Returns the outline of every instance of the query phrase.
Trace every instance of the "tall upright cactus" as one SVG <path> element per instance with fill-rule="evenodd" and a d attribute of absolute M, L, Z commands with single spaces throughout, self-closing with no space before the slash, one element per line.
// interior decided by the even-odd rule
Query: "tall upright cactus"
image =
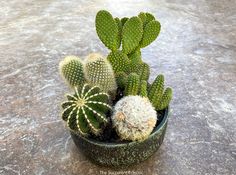
<path fill-rule="evenodd" d="M 172 90 L 171 88 L 167 88 L 163 95 L 164 87 L 164 76 L 160 74 L 161 75 L 158 75 L 152 84 L 149 91 L 148 96 L 149 99 L 155 108 L 156 110 L 160 110 L 164 109 L 168 106 L 170 101 L 171 101 L 172 97 Z"/>
<path fill-rule="evenodd" d="M 130 74 L 129 74 L 125 88 L 125 94 L 126 96 L 131 95 L 137 95 L 139 91 L 140 82 L 140 78 L 139 75 L 135 74 L 137 73 L 132 73 Z"/>
<path fill-rule="evenodd" d="M 75 88 L 75 94 L 73 95 L 67 95 L 67 101 L 65 101 L 62 105 L 63 110 L 62 115 L 62 119 L 67 122 L 67 126 L 69 127 L 72 132 L 78 133 L 82 135 L 87 136 L 90 134 L 98 135 L 102 132 L 102 128 L 108 123 L 108 118 L 107 120 L 106 114 L 111 108 L 111 106 L 107 103 L 108 101 L 108 94 L 103 92 L 101 92 L 100 88 L 96 86 L 91 87 L 87 84 L 85 84 L 81 89 Z"/>
<path fill-rule="evenodd" d="M 140 90 L 139 95 L 143 97 L 148 97 L 147 86 L 147 81 L 143 80 L 142 80 L 140 84 Z"/>
<path fill-rule="evenodd" d="M 83 65 L 82 61 L 77 57 L 75 56 L 66 56 L 59 64 L 59 70 L 62 77 L 68 82 L 71 87 L 78 86 L 83 86 L 84 82 L 85 84 L 85 79 Z"/>
<path fill-rule="evenodd" d="M 85 64 L 85 76 L 87 81 L 92 85 L 96 85 L 100 87 L 102 91 L 107 92 L 114 94 L 116 90 L 117 86 L 116 85 L 115 75 L 114 75 L 112 67 L 110 63 L 99 54 L 95 53 L 92 53 L 94 54 L 90 54 L 86 59 Z"/>
<path fill-rule="evenodd" d="M 127 78 L 128 78 L 127 74 L 124 72 L 118 72 L 117 74 L 116 72 L 115 78 L 116 76 L 116 81 L 117 85 L 120 89 L 124 89 L 127 82 Z"/>

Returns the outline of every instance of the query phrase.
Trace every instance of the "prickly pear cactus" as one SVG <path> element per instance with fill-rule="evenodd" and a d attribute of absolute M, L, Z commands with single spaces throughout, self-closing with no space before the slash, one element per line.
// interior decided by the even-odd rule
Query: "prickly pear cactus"
<path fill-rule="evenodd" d="M 137 17 L 132 17 L 126 21 L 123 27 L 122 36 L 122 51 L 126 54 L 128 54 L 132 52 L 138 46 L 140 41 L 141 41 L 143 33 L 143 25 L 141 19 Z"/>
<path fill-rule="evenodd" d="M 139 75 L 135 74 L 137 73 L 132 73 L 130 74 L 129 74 L 125 88 L 125 96 L 132 95 L 138 95 L 140 83 L 140 79 Z"/>
<path fill-rule="evenodd" d="M 149 98 L 145 98 L 138 96 L 128 96 L 123 98 L 117 102 L 114 108 L 113 115 L 111 116 L 112 122 L 117 133 L 121 139 L 125 140 L 138 141 L 142 141 L 146 139 L 151 133 L 156 124 L 157 118 L 156 112 L 152 105 L 148 99 Z"/>
<path fill-rule="evenodd" d="M 73 95 L 67 95 L 67 101 L 65 101 L 62 105 L 63 110 L 62 115 L 62 119 L 67 122 L 67 125 L 71 131 L 82 135 L 87 136 L 90 134 L 99 135 L 102 131 L 103 126 L 107 124 L 108 120 L 106 116 L 106 112 L 111 109 L 111 106 L 107 103 L 108 101 L 108 94 L 103 92 L 101 92 L 100 88 L 96 86 L 91 87 L 87 84 L 85 84 L 81 89 L 75 88 L 75 94 Z"/>
<path fill-rule="evenodd" d="M 112 94 L 115 93 L 117 87 L 115 78 L 111 64 L 105 59 L 104 60 L 103 56 L 97 53 L 93 53 L 88 56 L 85 61 L 85 75 L 86 79 L 89 84 L 98 86 L 100 87 L 102 91 L 112 93 Z"/>
<path fill-rule="evenodd" d="M 96 24 L 96 29 L 98 36 L 105 46 L 109 48 L 110 50 L 114 51 L 118 49 L 119 47 L 119 40 L 118 42 L 119 31 L 117 23 L 110 13 L 108 11 L 102 10 L 97 13 L 95 22 Z"/>
<path fill-rule="evenodd" d="M 85 84 L 85 79 L 83 67 L 83 63 L 82 62 L 78 57 L 74 56 L 66 56 L 59 64 L 59 70 L 62 77 L 68 82 L 71 87 L 78 86 L 83 86 L 84 82 Z"/>
<path fill-rule="evenodd" d="M 127 55 L 122 52 L 118 50 L 113 52 L 112 52 L 108 55 L 107 60 L 110 62 L 115 73 L 120 72 L 127 72 L 129 69 L 130 60 L 129 59 L 127 56 Z"/>

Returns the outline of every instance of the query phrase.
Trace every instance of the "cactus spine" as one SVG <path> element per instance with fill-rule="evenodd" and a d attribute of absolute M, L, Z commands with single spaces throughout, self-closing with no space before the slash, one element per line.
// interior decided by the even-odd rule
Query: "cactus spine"
<path fill-rule="evenodd" d="M 68 99 L 66 102 L 62 103 L 63 112 L 62 113 L 62 119 L 67 122 L 67 126 L 69 127 L 72 132 L 78 133 L 82 135 L 87 136 L 90 134 L 99 135 L 102 131 L 102 127 L 109 122 L 106 116 L 106 112 L 112 108 L 107 104 L 108 98 L 108 94 L 106 93 L 101 92 L 100 88 L 96 86 L 91 87 L 87 84 L 85 84 L 82 89 L 75 88 L 75 94 L 73 95 L 67 95 L 67 99 Z"/>
<path fill-rule="evenodd" d="M 124 140 L 139 141 L 145 140 L 151 133 L 156 124 L 157 119 L 156 112 L 149 100 L 147 98 L 143 98 L 139 96 L 127 96 L 118 101 L 115 106 L 114 109 L 112 117 L 112 122 L 116 130 L 116 131 L 120 138 Z"/>
<path fill-rule="evenodd" d="M 91 54 L 87 57 L 85 65 L 85 75 L 86 79 L 89 84 L 98 86 L 100 87 L 102 91 L 111 93 L 111 94 L 115 93 L 117 87 L 116 84 L 115 77 L 113 72 L 112 67 L 109 62 L 105 59 L 99 54 L 95 53 Z"/>
<path fill-rule="evenodd" d="M 136 74 L 136 73 L 133 73 L 129 74 L 125 88 L 125 94 L 126 96 L 131 95 L 137 95 L 139 91 L 140 79 L 139 75 Z"/>
<path fill-rule="evenodd" d="M 83 65 L 82 61 L 77 57 L 75 56 L 66 56 L 59 64 L 59 70 L 62 77 L 68 82 L 71 87 L 77 86 L 81 86 L 85 83 L 85 79 Z"/>
<path fill-rule="evenodd" d="M 163 95 L 164 87 L 164 76 L 162 75 L 158 75 L 152 84 L 149 91 L 148 96 L 149 99 L 153 105 L 156 109 L 157 110 L 161 110 L 167 107 L 168 106 L 170 101 L 171 101 L 172 96 L 172 92 L 171 88 L 167 88 Z"/>

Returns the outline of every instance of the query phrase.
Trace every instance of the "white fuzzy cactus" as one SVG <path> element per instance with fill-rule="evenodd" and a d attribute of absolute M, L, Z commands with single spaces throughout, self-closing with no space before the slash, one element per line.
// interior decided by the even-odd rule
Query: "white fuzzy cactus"
<path fill-rule="evenodd" d="M 112 117 L 112 121 L 117 133 L 121 139 L 125 140 L 138 141 L 142 141 L 146 139 L 151 133 L 156 124 L 157 119 L 157 115 L 155 110 L 148 98 L 143 97 L 139 96 L 126 96 L 117 102 L 114 108 L 114 111 Z"/>

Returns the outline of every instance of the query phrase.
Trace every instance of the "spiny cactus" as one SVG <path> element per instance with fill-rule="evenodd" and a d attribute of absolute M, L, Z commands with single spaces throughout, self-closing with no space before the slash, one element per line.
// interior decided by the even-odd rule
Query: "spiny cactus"
<path fill-rule="evenodd" d="M 117 133 L 121 139 L 125 140 L 138 141 L 142 141 L 146 139 L 151 133 L 156 124 L 157 118 L 156 112 L 149 100 L 147 98 L 143 98 L 139 96 L 128 96 L 123 98 L 117 102 L 114 108 L 113 115 L 111 116 L 112 122 L 115 128 Z"/>
<path fill-rule="evenodd" d="M 152 84 L 149 91 L 148 96 L 149 99 L 153 105 L 156 109 L 156 110 L 160 110 L 164 109 L 168 106 L 170 101 L 171 101 L 172 96 L 172 92 L 171 88 L 167 88 L 163 95 L 164 87 L 164 76 L 162 75 L 158 75 Z"/>
<path fill-rule="evenodd" d="M 143 25 L 141 19 L 137 17 L 132 17 L 126 21 L 123 27 L 122 36 L 122 50 L 125 54 L 129 54 L 130 53 L 138 46 L 140 41 L 141 41 L 143 32 Z"/>
<path fill-rule="evenodd" d="M 99 86 L 103 92 L 108 92 L 112 94 L 114 94 L 116 90 L 117 86 L 116 85 L 115 77 L 113 72 L 112 67 L 109 62 L 105 59 L 99 54 L 97 53 L 92 53 L 94 54 L 90 54 L 86 59 L 85 64 L 85 75 L 86 79 L 89 84 Z"/>
<path fill-rule="evenodd" d="M 140 47 L 143 47 L 141 48 L 148 46 L 150 44 L 156 39 L 160 32 L 161 26 L 159 22 L 154 20 L 150 22 L 144 27 L 143 33 L 143 37 L 141 42 L 140 43 Z"/>
<path fill-rule="evenodd" d="M 84 82 L 85 84 L 85 79 L 83 67 L 83 63 L 82 62 L 78 57 L 74 56 L 66 56 L 59 64 L 59 70 L 62 77 L 68 82 L 71 87 L 78 86 L 83 86 Z"/>
<path fill-rule="evenodd" d="M 146 80 L 146 82 L 149 78 L 150 74 L 150 68 L 148 64 L 144 62 L 142 63 L 141 63 L 138 70 L 137 71 L 137 72 L 140 76 L 141 81 L 142 80 Z"/>
<path fill-rule="evenodd" d="M 119 18 L 115 17 L 117 18 L 114 18 L 115 21 L 117 25 L 118 29 L 117 42 L 117 49 L 120 47 L 121 43 L 122 27 L 123 29 L 122 23 Z"/>
<path fill-rule="evenodd" d="M 123 72 L 119 72 L 115 74 L 117 86 L 121 89 L 123 90 L 124 89 L 127 82 L 127 78 L 128 78 L 127 74 Z"/>
<path fill-rule="evenodd" d="M 106 47 L 107 47 L 113 51 L 117 50 L 119 47 L 119 40 L 118 42 L 119 31 L 117 23 L 113 18 L 111 14 L 108 11 L 102 10 L 98 12 L 96 16 L 96 30 L 98 35 L 100 39 Z"/>
<path fill-rule="evenodd" d="M 108 105 L 108 94 L 106 93 L 101 92 L 100 88 L 96 86 L 91 87 L 87 84 L 85 84 L 82 89 L 75 88 L 75 94 L 73 95 L 67 95 L 68 100 L 63 103 L 62 104 L 63 111 L 62 114 L 62 119 L 67 122 L 67 126 L 69 127 L 72 132 L 78 133 L 82 135 L 87 136 L 91 133 L 91 134 L 98 135 L 102 132 L 102 128 L 108 123 L 108 118 L 107 120 L 106 114 L 111 108 L 112 107 Z"/>
<path fill-rule="evenodd" d="M 140 90 L 139 95 L 143 97 L 148 97 L 147 86 L 147 81 L 143 80 L 142 80 L 140 84 Z"/>
<path fill-rule="evenodd" d="M 136 74 L 136 73 L 133 73 L 129 74 L 125 88 L 125 96 L 132 95 L 137 95 L 139 90 L 140 83 L 140 79 L 139 75 Z"/>
<path fill-rule="evenodd" d="M 107 60 L 110 62 L 115 73 L 120 72 L 127 72 L 129 69 L 130 60 L 129 59 L 127 56 L 127 55 L 122 52 L 118 50 L 113 52 L 112 52 L 108 55 Z"/>
<path fill-rule="evenodd" d="M 132 53 L 128 54 L 128 57 L 133 64 L 137 64 L 142 62 L 141 53 L 140 48 L 136 48 Z"/>

